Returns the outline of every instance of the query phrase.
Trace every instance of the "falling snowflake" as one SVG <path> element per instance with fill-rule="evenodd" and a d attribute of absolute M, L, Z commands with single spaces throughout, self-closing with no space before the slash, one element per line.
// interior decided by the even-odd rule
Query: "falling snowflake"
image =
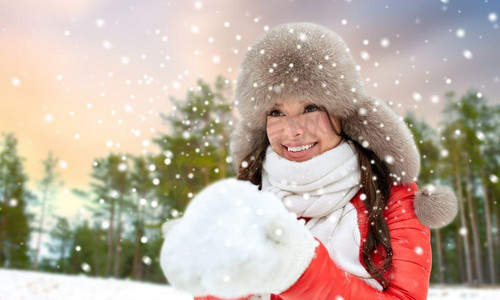
<path fill-rule="evenodd" d="M 191 29 L 190 27 L 192 33 L 197 34 L 201 31 L 200 30 L 198 26 L 197 25 L 193 25 L 192 27 L 191 25 Z"/>
<path fill-rule="evenodd" d="M 466 49 L 462 51 L 462 53 L 465 58 L 470 60 L 471 59 L 473 58 L 473 55 L 471 51 Z"/>
<path fill-rule="evenodd" d="M 435 95 L 432 95 L 431 98 L 431 102 L 435 104 L 439 102 L 440 99 L 439 96 Z"/>
<path fill-rule="evenodd" d="M 203 7 L 203 3 L 200 1 L 196 1 L 194 4 L 195 9 L 201 9 Z"/>
<path fill-rule="evenodd" d="M 495 22 L 497 19 L 497 14 L 493 12 L 491 12 L 488 16 L 489 21 L 491 22 Z"/>
<path fill-rule="evenodd" d="M 85 272 L 89 272 L 91 271 L 91 267 L 90 265 L 86 263 L 82 263 L 81 265 L 81 269 Z"/>
<path fill-rule="evenodd" d="M 385 48 L 389 47 L 390 43 L 389 39 L 385 38 L 383 38 L 382 40 L 381 38 L 380 45 L 384 48 Z"/>
<path fill-rule="evenodd" d="M 476 136 L 480 141 L 481 139 L 481 141 L 485 139 L 485 136 L 483 132 L 479 131 L 476 132 Z"/>
<path fill-rule="evenodd" d="M 414 92 L 412 95 L 412 97 L 415 101 L 420 102 L 422 98 L 421 94 L 417 92 Z"/>
<path fill-rule="evenodd" d="M 67 162 L 63 160 L 60 162 L 60 166 L 62 169 L 66 169 L 68 166 Z"/>
<path fill-rule="evenodd" d="M 366 61 L 370 59 L 370 54 L 368 52 L 364 51 L 363 50 L 360 54 L 361 58 Z"/>
<path fill-rule="evenodd" d="M 151 258 L 147 256 L 143 256 L 142 260 L 144 264 L 149 265 L 153 264 L 152 263 L 152 262 Z"/>
<path fill-rule="evenodd" d="M 101 28 L 105 26 L 105 22 L 104 20 L 99 18 L 99 20 L 98 18 L 95 22 L 96 27 Z"/>
<path fill-rule="evenodd" d="M 12 207 L 16 207 L 18 203 L 17 199 L 13 198 L 11 200 L 10 198 L 9 205 Z"/>
<path fill-rule="evenodd" d="M 13 79 L 12 77 L 11 83 L 16 87 L 20 86 L 21 81 L 20 80 L 19 78 L 14 77 Z"/>
<path fill-rule="evenodd" d="M 465 37 L 465 33 L 466 34 L 464 29 L 460 28 L 456 30 L 456 35 L 458 38 L 462 38 Z"/>
<path fill-rule="evenodd" d="M 110 225 L 108 221 L 103 221 L 101 225 L 101 228 L 105 230 L 109 228 Z"/>
<path fill-rule="evenodd" d="M 122 56 L 120 60 L 123 65 L 128 65 L 130 61 L 129 57 L 127 56 Z"/>
<path fill-rule="evenodd" d="M 112 47 L 111 41 L 110 43 L 108 40 L 104 40 L 102 43 L 103 48 L 107 50 L 110 50 Z"/>

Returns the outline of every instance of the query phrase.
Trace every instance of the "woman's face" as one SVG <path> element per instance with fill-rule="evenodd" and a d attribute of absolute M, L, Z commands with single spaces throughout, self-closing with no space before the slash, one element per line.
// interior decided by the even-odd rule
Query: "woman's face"
<path fill-rule="evenodd" d="M 335 147 L 340 143 L 341 137 L 335 133 L 340 131 L 340 123 L 338 119 L 331 117 L 331 120 L 337 131 L 334 131 L 328 119 L 328 114 L 317 105 L 311 102 L 295 99 L 288 99 L 285 101 L 280 101 L 272 108 L 267 113 L 267 135 L 273 150 L 279 155 L 289 160 L 300 162 L 308 160 L 311 158 Z"/>

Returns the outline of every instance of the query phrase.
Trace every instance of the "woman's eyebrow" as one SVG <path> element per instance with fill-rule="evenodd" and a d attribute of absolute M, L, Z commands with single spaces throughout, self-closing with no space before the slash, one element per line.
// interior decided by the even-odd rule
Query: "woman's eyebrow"
<path fill-rule="evenodd" d="M 304 108 L 305 107 L 310 105 L 314 105 L 318 106 L 318 105 L 312 102 L 302 102 L 301 105 L 302 103 Z M 275 104 L 272 108 L 282 108 L 283 106 L 280 102 L 279 104 Z"/>

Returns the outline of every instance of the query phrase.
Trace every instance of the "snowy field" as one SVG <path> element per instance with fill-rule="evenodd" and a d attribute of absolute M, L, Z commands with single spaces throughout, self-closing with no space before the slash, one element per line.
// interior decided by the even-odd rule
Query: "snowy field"
<path fill-rule="evenodd" d="M 92 278 L 84 276 L 70 275 L 63 275 L 35 272 L 0 269 L 0 300 L 86 300 L 90 299 L 95 300 L 136 300 L 140 299 L 155 300 L 188 300 L 193 298 L 189 295 L 179 292 L 167 285 L 151 284 L 124 280 Z M 491 299 L 500 299 L 500 287 L 487 289 L 477 289 L 458 287 L 433 287 L 429 292 L 429 299 L 474 299 L 478 300 Z"/>

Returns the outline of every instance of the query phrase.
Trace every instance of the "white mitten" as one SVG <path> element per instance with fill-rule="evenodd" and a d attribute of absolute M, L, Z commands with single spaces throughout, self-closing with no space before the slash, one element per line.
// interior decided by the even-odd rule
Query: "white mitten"
<path fill-rule="evenodd" d="M 237 298 L 252 294 L 281 293 L 293 285 L 307 268 L 314 255 L 316 243 L 310 231 L 296 219 L 296 215 L 288 211 L 279 199 L 271 193 L 259 191 L 257 187 L 249 182 L 231 178 L 218 181 L 202 190 L 189 204 L 183 217 L 166 232 L 161 252 L 161 266 L 165 276 L 176 289 L 198 296 L 211 295 L 224 298 Z"/>

